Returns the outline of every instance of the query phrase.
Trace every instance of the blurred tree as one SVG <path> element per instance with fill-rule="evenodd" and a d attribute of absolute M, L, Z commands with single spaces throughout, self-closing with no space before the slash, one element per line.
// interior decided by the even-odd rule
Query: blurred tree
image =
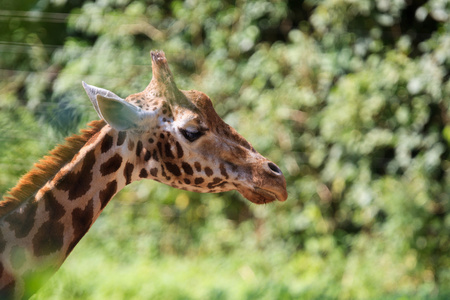
<path fill-rule="evenodd" d="M 149 49 L 162 49 L 166 52 L 180 88 L 202 90 L 211 97 L 220 115 L 254 144 L 255 148 L 278 163 L 286 173 L 290 195 L 289 202 L 262 207 L 235 200 L 239 194 L 198 195 L 147 183 L 134 185 L 119 195 L 93 229 L 84 245 L 86 253 L 101 252 L 112 261 L 136 261 L 136 254 L 163 262 L 169 254 L 196 257 L 230 258 L 226 264 L 247 259 L 252 268 L 239 267 L 237 272 L 245 279 L 255 275 L 259 284 L 243 287 L 232 294 L 234 273 L 228 269 L 230 285 L 205 284 L 200 295 L 178 282 L 172 296 L 183 295 L 193 298 L 231 299 L 235 298 L 262 299 L 262 290 L 268 298 L 319 298 L 362 299 L 411 297 L 419 299 L 433 297 L 445 299 L 449 294 L 450 268 L 448 231 L 450 227 L 450 99 L 449 71 L 450 67 L 450 2 L 440 0 L 387 0 L 221 1 L 217 0 L 161 1 L 104 0 L 95 2 L 62 0 L 33 2 L 7 1 L 0 12 L 1 115 L 6 124 L 0 130 L 2 174 L 0 184 L 2 192 L 14 183 L 18 174 L 55 142 L 57 136 L 66 134 L 96 116 L 80 85 L 81 80 L 113 90 L 123 96 L 143 89 L 150 79 Z M 90 278 L 84 285 L 87 296 L 95 291 Z M 56 292 L 48 289 L 39 296 L 43 299 Z M 29 156 L 25 163 L 9 163 Z M 137 287 L 140 276 L 134 274 Z M 42 135 L 39 141 L 31 137 Z"/>

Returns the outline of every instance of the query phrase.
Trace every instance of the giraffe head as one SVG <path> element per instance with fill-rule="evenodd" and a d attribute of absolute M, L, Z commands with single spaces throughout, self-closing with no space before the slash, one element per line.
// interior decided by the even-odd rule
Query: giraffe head
<path fill-rule="evenodd" d="M 99 116 L 109 124 L 118 136 L 117 145 L 121 147 L 121 152 L 132 166 L 131 170 L 140 170 L 137 179 L 148 178 L 182 189 L 199 192 L 218 192 L 237 190 L 251 202 L 259 204 L 271 202 L 275 200 L 285 201 L 287 197 L 286 181 L 279 167 L 259 154 L 246 140 L 220 118 L 214 109 L 211 100 L 203 93 L 195 90 L 187 91 L 178 90 L 163 51 L 151 52 L 152 62 L 152 80 L 143 92 L 133 94 L 124 99 L 107 90 L 82 83 Z"/>

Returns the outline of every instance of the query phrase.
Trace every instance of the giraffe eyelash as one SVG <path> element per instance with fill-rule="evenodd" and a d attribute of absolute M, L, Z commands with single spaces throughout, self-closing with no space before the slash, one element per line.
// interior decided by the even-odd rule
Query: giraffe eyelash
<path fill-rule="evenodd" d="M 193 129 L 189 130 L 181 128 L 179 128 L 179 129 L 181 133 L 189 142 L 193 142 L 198 139 L 206 133 L 204 132 L 208 130 L 206 129 Z"/>

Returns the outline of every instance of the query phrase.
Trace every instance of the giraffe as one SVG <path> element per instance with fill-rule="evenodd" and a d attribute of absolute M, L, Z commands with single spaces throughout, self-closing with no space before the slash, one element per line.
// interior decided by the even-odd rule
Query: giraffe
<path fill-rule="evenodd" d="M 82 83 L 100 119 L 89 124 L 89 129 L 66 139 L 66 143 L 58 146 L 39 162 L 19 182 L 0 203 L 0 299 L 21 299 L 30 297 L 59 268 L 111 199 L 119 190 L 132 182 L 143 179 L 151 179 L 177 188 L 196 192 L 213 193 L 236 190 L 253 203 L 259 204 L 287 200 L 286 181 L 279 167 L 261 155 L 241 136 L 221 119 L 215 111 L 211 101 L 204 93 L 194 90 L 186 91 L 177 89 L 164 52 L 152 50 L 152 79 L 144 91 L 131 95 L 124 99 L 107 90 Z"/>

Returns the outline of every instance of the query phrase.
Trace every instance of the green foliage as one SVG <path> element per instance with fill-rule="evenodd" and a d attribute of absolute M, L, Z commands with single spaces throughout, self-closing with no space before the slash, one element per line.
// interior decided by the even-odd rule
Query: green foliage
<path fill-rule="evenodd" d="M 200 89 L 211 97 L 219 114 L 249 140 L 257 150 L 280 165 L 287 178 L 290 197 L 286 203 L 257 206 L 244 202 L 237 192 L 214 195 L 198 195 L 147 182 L 133 184 L 120 193 L 108 207 L 62 268 L 34 299 L 206 299 L 444 299 L 449 296 L 450 270 L 450 239 L 447 234 L 450 229 L 450 113 L 450 47 L 449 2 L 437 0 L 419 1 L 367 1 L 333 0 L 279 1 L 275 0 L 231 1 L 143 1 L 109 0 L 71 4 L 62 0 L 33 7 L 34 12 L 71 12 L 59 35 L 43 34 L 56 29 L 42 20 L 31 27 L 24 18 L 1 19 L 0 39 L 21 46 L 22 52 L 9 50 L 1 58 L 1 164 L 0 189 L 3 193 L 30 164 L 55 143 L 56 137 L 71 132 L 96 116 L 81 87 L 81 80 L 110 89 L 122 96 L 144 89 L 150 79 L 150 49 L 165 50 L 180 89 Z M 31 6 L 23 3 L 21 7 L 7 8 L 29 10 Z"/>

